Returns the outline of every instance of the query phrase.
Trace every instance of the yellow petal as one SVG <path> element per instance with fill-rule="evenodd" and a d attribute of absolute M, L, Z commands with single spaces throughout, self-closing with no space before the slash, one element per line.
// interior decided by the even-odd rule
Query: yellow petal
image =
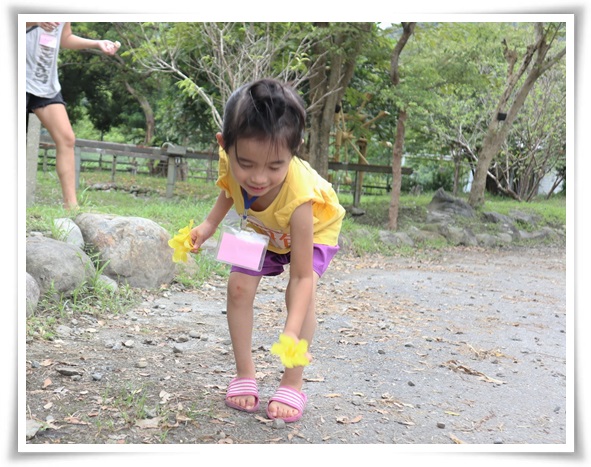
<path fill-rule="evenodd" d="M 271 353 L 279 356 L 283 364 L 287 368 L 292 368 L 296 366 L 305 366 L 310 363 L 306 355 L 308 347 L 308 342 L 304 339 L 302 339 L 296 344 L 294 339 L 286 335 L 282 334 L 279 337 L 279 341 L 273 344 L 271 348 Z"/>

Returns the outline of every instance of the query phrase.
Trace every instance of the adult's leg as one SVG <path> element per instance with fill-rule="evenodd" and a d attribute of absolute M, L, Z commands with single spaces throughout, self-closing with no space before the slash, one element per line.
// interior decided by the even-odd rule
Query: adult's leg
<path fill-rule="evenodd" d="M 255 378 L 255 369 L 252 354 L 253 307 L 256 291 L 262 276 L 252 276 L 238 272 L 232 272 L 229 277 L 227 289 L 227 318 L 238 378 Z M 254 396 L 240 396 L 231 398 L 231 401 L 245 408 L 252 408 L 255 404 Z"/>
<path fill-rule="evenodd" d="M 34 110 L 41 123 L 49 132 L 56 145 L 56 170 L 61 184 L 64 206 L 67 210 L 78 207 L 76 191 L 75 156 L 75 136 L 65 106 L 60 103 L 54 103 Z"/>
<path fill-rule="evenodd" d="M 318 275 L 314 272 L 314 278 L 312 299 L 302 326 L 302 329 L 299 338 L 307 340 L 310 347 L 317 327 L 317 321 L 315 311 L 315 300 L 317 284 L 319 279 Z M 303 384 L 303 375 L 304 367 L 295 367 L 293 368 L 286 368 L 281 379 L 280 386 L 289 386 L 301 392 Z M 289 406 L 273 400 L 269 405 L 269 414 L 274 418 L 288 418 L 297 414 L 297 410 Z M 290 294 L 288 289 L 285 294 Z"/>

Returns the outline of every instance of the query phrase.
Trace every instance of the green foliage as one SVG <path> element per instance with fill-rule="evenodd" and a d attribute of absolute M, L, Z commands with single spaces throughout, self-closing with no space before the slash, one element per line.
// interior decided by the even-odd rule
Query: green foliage
<path fill-rule="evenodd" d="M 403 177 L 401 189 L 405 192 L 410 192 L 417 189 L 421 192 L 433 192 L 442 187 L 446 192 L 453 192 L 454 182 L 454 167 L 451 162 L 433 158 L 409 158 L 405 165 L 413 169 L 413 173 L 407 177 Z"/>
<path fill-rule="evenodd" d="M 198 148 L 211 148 L 218 127 L 212 116 L 212 104 L 221 114 L 226 96 L 247 78 L 245 70 L 297 81 L 317 58 L 313 44 L 320 43 L 323 50 L 345 58 L 359 43 L 357 25 L 353 23 L 231 23 L 146 22 L 142 23 L 73 23 L 74 32 L 83 36 L 117 38 L 124 44 L 116 57 L 104 57 L 94 51 L 63 51 L 61 72 L 65 94 L 78 136 L 93 135 L 92 139 L 142 144 L 147 136 L 148 106 L 154 118 L 154 132 L 150 144 L 157 146 L 167 142 Z M 402 30 L 398 22 L 385 29 L 375 27 L 358 56 L 354 74 L 341 104 L 348 117 L 347 126 L 354 136 L 368 140 L 369 163 L 390 164 L 398 114 L 402 108 L 408 113 L 404 150 L 408 154 L 452 155 L 466 170 L 482 144 L 482 140 L 505 83 L 508 68 L 503 53 L 503 41 L 521 54 L 533 38 L 533 23 L 485 22 L 419 23 L 399 59 L 400 85 L 393 87 L 389 77 L 390 57 Z M 524 158 L 540 160 L 540 153 L 531 149 L 543 147 L 549 157 L 544 156 L 546 170 L 565 165 L 566 114 L 564 99 L 566 92 L 566 67 L 562 62 L 532 91 L 507 141 L 507 147 L 496 160 L 498 166 L 509 167 L 507 177 L 526 179 L 533 165 L 523 163 Z M 560 34 L 564 36 L 564 25 L 547 24 Z M 224 40 L 226 66 L 217 48 Z M 299 87 L 306 97 L 310 90 L 305 80 Z M 387 113 L 370 125 L 365 124 L 381 112 Z M 206 104 L 198 89 L 212 100 Z M 134 88 L 135 96 L 129 93 L 128 84 Z"/>

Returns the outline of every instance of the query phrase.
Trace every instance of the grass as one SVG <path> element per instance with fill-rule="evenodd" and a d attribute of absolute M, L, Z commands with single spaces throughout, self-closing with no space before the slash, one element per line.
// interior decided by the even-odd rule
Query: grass
<path fill-rule="evenodd" d="M 167 178 L 139 175 L 134 177 L 127 173 L 117 173 L 115 184 L 109 190 L 95 189 L 100 185 L 105 186 L 111 183 L 111 172 L 81 172 L 79 192 L 80 212 L 96 212 L 114 215 L 140 217 L 150 219 L 162 226 L 172 236 L 192 219 L 197 223 L 204 219 L 219 193 L 214 183 L 195 180 L 177 181 L 173 198 L 165 198 Z M 81 313 L 96 315 L 106 312 L 113 313 L 122 313 L 139 299 L 139 292 L 121 285 L 116 293 L 112 291 L 97 280 L 101 270 L 97 268 L 97 277 L 82 285 L 73 297 L 65 298 L 49 293 L 40 301 L 36 315 L 28 320 L 28 334 L 50 339 L 55 337 L 55 326 L 62 319 Z M 362 196 L 360 206 L 366 213 L 358 217 L 347 216 L 343 224 L 342 234 L 350 239 L 352 251 L 358 255 L 377 253 L 386 255 L 397 254 L 417 254 L 411 247 L 392 247 L 380 241 L 379 232 L 387 227 L 390 194 Z M 48 236 L 56 236 L 53 220 L 70 215 L 61 207 L 61 189 L 55 172 L 38 172 L 35 204 L 26 209 L 26 232 L 39 231 Z M 555 196 L 549 200 L 539 199 L 529 203 L 522 203 L 506 198 L 487 196 L 481 212 L 494 211 L 504 215 L 516 210 L 536 215 L 539 219 L 538 226 L 548 225 L 554 227 L 566 225 L 566 196 Z M 402 194 L 401 198 L 398 223 L 401 232 L 412 226 L 421 227 L 424 223 L 428 205 L 433 197 L 432 192 L 419 195 Z M 195 271 L 182 268 L 175 280 L 181 286 L 189 288 L 198 287 L 212 275 L 227 276 L 228 268 L 203 254 L 198 260 L 199 266 Z M 352 194 L 340 193 L 339 198 L 344 206 L 350 206 L 353 200 Z M 438 249 L 444 246 L 436 242 L 432 243 L 427 242 L 421 249 Z M 480 219 L 461 221 L 474 223 L 474 229 L 483 228 Z"/>

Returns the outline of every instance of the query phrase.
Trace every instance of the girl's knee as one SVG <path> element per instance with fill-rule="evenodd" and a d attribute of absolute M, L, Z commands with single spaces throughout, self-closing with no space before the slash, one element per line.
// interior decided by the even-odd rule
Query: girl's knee
<path fill-rule="evenodd" d="M 73 131 L 64 131 L 53 137 L 56 144 L 57 149 L 61 148 L 68 149 L 73 149 L 75 146 L 76 139 L 75 135 Z"/>
<path fill-rule="evenodd" d="M 239 280 L 229 280 L 227 287 L 227 294 L 228 300 L 239 303 L 250 300 L 253 300 L 256 289 L 249 285 L 251 284 L 246 284 Z"/>

